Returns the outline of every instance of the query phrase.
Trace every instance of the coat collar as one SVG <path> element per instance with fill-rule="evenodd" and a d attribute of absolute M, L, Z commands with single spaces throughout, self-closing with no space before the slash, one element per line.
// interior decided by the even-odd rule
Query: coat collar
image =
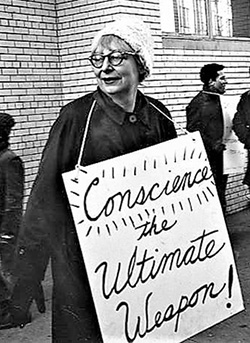
<path fill-rule="evenodd" d="M 101 91 L 99 87 L 98 87 L 97 91 L 94 93 L 94 97 L 97 101 L 97 103 L 113 121 L 120 125 L 122 125 L 124 122 L 127 116 L 133 114 L 127 112 L 123 110 L 120 106 L 113 102 L 113 100 L 103 92 Z M 133 112 L 138 118 L 138 120 L 141 120 L 144 124 L 148 125 L 149 123 L 147 110 L 146 110 L 148 103 L 149 103 L 147 98 L 138 90 L 137 92 L 136 103 L 135 108 Z"/>

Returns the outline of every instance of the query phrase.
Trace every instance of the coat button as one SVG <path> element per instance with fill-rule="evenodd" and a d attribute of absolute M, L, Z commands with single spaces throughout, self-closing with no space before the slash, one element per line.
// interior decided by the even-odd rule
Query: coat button
<path fill-rule="evenodd" d="M 20 248 L 19 251 L 19 255 L 23 255 L 25 253 L 25 249 L 24 248 Z"/>
<path fill-rule="evenodd" d="M 133 114 L 129 116 L 129 119 L 130 123 L 134 123 L 138 120 L 137 119 L 136 115 Z"/>

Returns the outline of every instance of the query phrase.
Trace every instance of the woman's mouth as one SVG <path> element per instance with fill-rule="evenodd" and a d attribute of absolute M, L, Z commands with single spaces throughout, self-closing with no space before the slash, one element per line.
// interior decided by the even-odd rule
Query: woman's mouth
<path fill-rule="evenodd" d="M 102 79 L 103 82 L 108 85 L 112 84 L 118 81 L 120 79 L 116 78 L 106 78 Z"/>

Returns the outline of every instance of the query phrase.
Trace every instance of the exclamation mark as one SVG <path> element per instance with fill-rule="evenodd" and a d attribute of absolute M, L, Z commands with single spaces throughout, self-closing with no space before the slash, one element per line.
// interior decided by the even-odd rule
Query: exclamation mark
<path fill-rule="evenodd" d="M 229 300 L 232 296 L 232 292 L 233 278 L 233 267 L 231 264 L 229 268 L 228 283 L 228 292 L 229 296 L 228 294 Z M 229 309 L 232 306 L 231 303 L 227 303 L 226 307 Z"/>

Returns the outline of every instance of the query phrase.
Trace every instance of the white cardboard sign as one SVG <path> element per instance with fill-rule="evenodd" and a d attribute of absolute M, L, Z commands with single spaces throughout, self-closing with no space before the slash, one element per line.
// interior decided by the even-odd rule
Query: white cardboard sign
<path fill-rule="evenodd" d="M 244 309 L 237 273 L 228 234 L 214 182 L 200 135 L 197 132 L 132 153 L 82 168 L 79 172 L 73 171 L 63 174 L 64 181 L 73 215 L 91 287 L 104 342 L 109 343 L 142 342 L 147 343 L 180 342 Z"/>
<path fill-rule="evenodd" d="M 232 129 L 232 121 L 237 109 L 237 105 L 240 99 L 240 96 L 234 95 L 226 96 L 228 95 L 220 96 L 223 113 L 224 121 L 224 133 L 223 140 L 226 146 L 226 150 L 224 152 L 224 174 L 243 173 L 245 169 L 246 163 L 246 151 L 243 144 L 238 140 L 238 138 Z"/>

